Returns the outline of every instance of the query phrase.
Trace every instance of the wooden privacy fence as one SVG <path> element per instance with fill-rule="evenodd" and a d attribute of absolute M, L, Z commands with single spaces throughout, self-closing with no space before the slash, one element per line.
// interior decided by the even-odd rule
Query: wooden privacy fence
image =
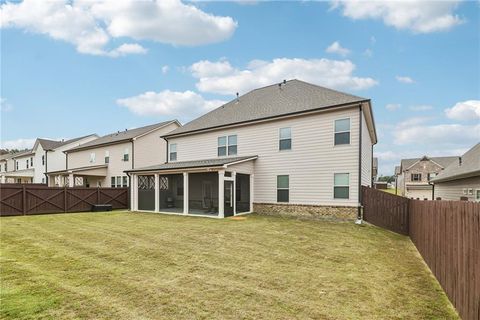
<path fill-rule="evenodd" d="M 409 199 L 384 193 L 385 192 L 364 187 L 362 191 L 364 210 L 364 219 L 371 223 L 398 233 L 409 235 L 419 252 L 443 288 L 450 300 L 463 320 L 480 320 L 480 203 L 461 201 L 426 201 Z M 408 207 L 400 214 L 391 208 L 396 206 L 400 201 L 406 201 Z M 408 222 L 407 233 L 397 231 L 404 230 L 405 215 Z"/>
<path fill-rule="evenodd" d="M 367 221 L 373 224 L 407 236 L 409 233 L 409 217 L 408 213 L 409 199 L 390 194 L 385 192 L 370 188 L 362 187 L 362 202 L 364 209 L 363 214 L 363 218 Z"/>
<path fill-rule="evenodd" d="M 0 216 L 32 215 L 37 214 L 59 213 L 89 211 L 92 209 L 92 205 L 97 204 L 111 204 L 113 209 L 125 209 L 129 208 L 129 195 L 128 188 L 96 188 L 76 187 L 72 188 L 60 187 L 48 187 L 44 185 L 16 184 L 0 184 Z"/>

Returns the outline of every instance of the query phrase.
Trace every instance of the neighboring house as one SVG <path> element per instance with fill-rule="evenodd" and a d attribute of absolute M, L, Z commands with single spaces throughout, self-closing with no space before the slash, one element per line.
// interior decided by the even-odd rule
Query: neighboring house
<path fill-rule="evenodd" d="M 3 155 L 0 161 L 0 175 L 2 183 L 47 183 L 47 178 L 45 173 L 52 168 L 61 169 L 65 169 L 65 154 L 62 152 L 66 149 L 71 148 L 96 139 L 98 136 L 94 134 L 73 139 L 57 141 L 39 138 L 37 138 L 32 149 L 30 150 L 8 155 Z"/>
<path fill-rule="evenodd" d="M 378 170 L 378 158 L 374 157 L 373 159 L 372 166 L 372 182 L 375 182 L 377 180 Z"/>
<path fill-rule="evenodd" d="M 0 173 L 0 183 L 34 183 L 34 173 L 33 160 L 34 154 L 31 150 L 27 150 L 7 155 L 2 155 L 0 163 L 2 163 L 2 169 Z"/>
<path fill-rule="evenodd" d="M 125 187 L 129 186 L 129 180 L 124 171 L 130 169 L 166 162 L 166 141 L 160 137 L 181 126 L 178 121 L 174 120 L 129 130 L 121 131 L 103 136 L 87 143 L 63 151 L 66 155 L 66 166 L 59 170 L 49 169 L 48 173 L 49 179 L 49 186 L 61 186 L 110 187 Z"/>
<path fill-rule="evenodd" d="M 432 180 L 434 187 L 434 194 L 435 198 L 439 197 L 443 200 L 458 200 L 465 199 L 471 201 L 480 201 L 480 143 L 478 143 L 461 157 L 459 157 L 449 165 L 438 175 Z"/>
<path fill-rule="evenodd" d="M 372 148 L 377 139 L 370 100 L 296 80 L 291 80 L 251 91 L 171 132 L 164 137 L 169 143 L 169 162 L 127 171 L 133 178 L 131 201 L 133 210 L 146 210 L 169 213 L 222 217 L 251 212 L 282 212 L 294 214 L 309 212 L 313 215 L 336 215 L 346 217 L 356 217 L 360 207 L 361 185 L 372 186 Z"/>
<path fill-rule="evenodd" d="M 433 196 L 432 190 L 432 186 L 429 182 L 447 166 L 454 161 L 458 159 L 458 157 L 431 157 L 425 156 L 421 158 L 409 159 L 402 159 L 397 177 L 397 182 L 398 194 L 409 198 L 420 199 L 426 199 L 431 200 Z"/>

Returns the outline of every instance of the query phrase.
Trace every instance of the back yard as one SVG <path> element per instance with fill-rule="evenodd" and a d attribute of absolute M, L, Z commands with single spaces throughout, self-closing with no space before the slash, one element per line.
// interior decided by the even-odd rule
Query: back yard
<path fill-rule="evenodd" d="M 252 318 L 275 319 L 380 319 L 457 319 L 455 311 L 408 238 L 371 226 L 357 226 L 352 223 L 318 222 L 251 215 L 241 220 L 226 219 L 221 220 L 142 213 L 110 212 L 1 218 L 1 300 L 0 317 L 6 319 L 54 318 L 101 318 L 124 319 L 147 318 L 184 319 L 229 319 Z"/>

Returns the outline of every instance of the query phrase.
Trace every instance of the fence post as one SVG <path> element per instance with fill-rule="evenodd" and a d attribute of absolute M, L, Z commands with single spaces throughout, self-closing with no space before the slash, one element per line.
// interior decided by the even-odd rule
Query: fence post
<path fill-rule="evenodd" d="M 25 206 L 27 206 L 26 195 L 26 188 L 24 184 L 22 186 L 22 201 L 23 211 L 23 215 L 26 215 L 27 211 L 27 207 Z"/>
<path fill-rule="evenodd" d="M 65 185 L 64 188 L 64 212 L 66 213 L 68 211 L 67 200 L 67 189 Z"/>

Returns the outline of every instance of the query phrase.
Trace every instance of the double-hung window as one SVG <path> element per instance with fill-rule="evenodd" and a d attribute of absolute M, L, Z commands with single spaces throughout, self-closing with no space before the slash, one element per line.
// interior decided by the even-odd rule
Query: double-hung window
<path fill-rule="evenodd" d="M 334 176 L 334 199 L 349 199 L 349 173 L 335 173 Z"/>
<path fill-rule="evenodd" d="M 90 163 L 95 163 L 95 153 L 90 153 Z"/>
<path fill-rule="evenodd" d="M 169 153 L 169 161 L 176 161 L 177 159 L 177 144 L 170 144 Z"/>
<path fill-rule="evenodd" d="M 111 178 L 111 187 L 114 188 L 116 187 L 116 178 L 117 177 L 113 176 Z"/>
<path fill-rule="evenodd" d="M 123 161 L 129 161 L 129 150 L 127 147 L 124 151 L 123 157 Z"/>
<path fill-rule="evenodd" d="M 336 145 L 350 144 L 350 120 L 348 117 L 347 119 L 343 119 L 335 120 L 335 124 L 334 143 Z"/>
<path fill-rule="evenodd" d="M 289 202 L 289 175 L 278 175 L 277 178 L 277 202 Z"/>
<path fill-rule="evenodd" d="M 45 165 L 45 155 L 42 155 L 42 165 Z"/>
<path fill-rule="evenodd" d="M 218 137 L 218 143 L 217 152 L 218 156 L 235 155 L 237 155 L 237 135 L 228 135 L 230 136 L 226 136 Z"/>
<path fill-rule="evenodd" d="M 26 167 L 28 170 L 29 166 L 29 161 L 27 158 L 26 163 Z"/>
<path fill-rule="evenodd" d="M 106 165 L 107 164 L 109 163 L 109 157 L 110 159 L 109 155 L 109 151 L 107 151 L 109 150 L 105 151 L 105 157 L 104 161 Z"/>
<path fill-rule="evenodd" d="M 411 181 L 418 182 L 422 180 L 422 176 L 421 173 L 412 173 L 411 176 Z"/>
<path fill-rule="evenodd" d="M 287 127 L 289 128 L 281 128 L 279 132 L 279 150 L 291 150 L 292 141 L 291 138 L 291 128 Z"/>
<path fill-rule="evenodd" d="M 122 186 L 124 187 L 128 187 L 128 180 L 127 176 L 123 176 L 122 179 Z"/>
<path fill-rule="evenodd" d="M 30 166 L 33 167 L 33 157 L 31 157 L 30 160 Z"/>

